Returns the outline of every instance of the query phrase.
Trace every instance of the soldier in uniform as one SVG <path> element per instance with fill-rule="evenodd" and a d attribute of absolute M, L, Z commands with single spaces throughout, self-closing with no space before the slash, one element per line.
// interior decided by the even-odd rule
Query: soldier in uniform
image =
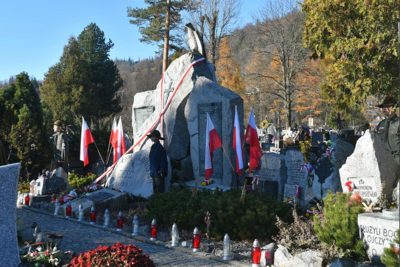
<path fill-rule="evenodd" d="M 395 113 L 393 109 L 396 103 L 392 95 L 388 95 L 381 104 L 377 105 L 381 110 L 384 114 L 386 118 L 379 123 L 377 127 L 377 132 L 386 145 L 388 150 L 390 151 L 398 165 L 400 165 L 399 157 L 400 149 L 400 119 Z"/>
<path fill-rule="evenodd" d="M 53 128 L 55 133 L 53 136 L 53 149 L 54 153 L 53 166 L 56 170 L 58 167 L 62 167 L 67 174 L 68 170 L 68 157 L 67 159 L 68 151 L 68 142 L 67 135 L 62 129 L 62 123 L 60 120 L 56 120 Z"/>

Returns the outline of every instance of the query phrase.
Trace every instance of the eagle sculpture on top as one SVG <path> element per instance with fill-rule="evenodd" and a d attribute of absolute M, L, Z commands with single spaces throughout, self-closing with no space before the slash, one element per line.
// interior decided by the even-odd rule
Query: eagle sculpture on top
<path fill-rule="evenodd" d="M 185 24 L 185 25 L 188 30 L 187 38 L 190 50 L 194 52 L 198 52 L 199 53 L 205 57 L 205 50 L 204 45 L 201 38 L 199 33 L 193 26 L 190 22 L 189 22 Z"/>

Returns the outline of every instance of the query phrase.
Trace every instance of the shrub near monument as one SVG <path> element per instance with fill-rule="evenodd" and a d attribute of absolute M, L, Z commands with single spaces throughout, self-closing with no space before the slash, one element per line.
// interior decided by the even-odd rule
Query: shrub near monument
<path fill-rule="evenodd" d="M 204 234 L 206 231 L 206 225 L 202 223 L 206 211 L 210 212 L 212 223 L 209 230 L 210 236 L 220 240 L 227 232 L 232 239 L 248 239 L 271 240 L 271 237 L 277 233 L 278 229 L 275 225 L 277 215 L 286 222 L 292 222 L 291 210 L 291 206 L 276 200 L 263 194 L 255 194 L 251 193 L 246 195 L 245 204 L 240 201 L 241 195 L 241 190 L 234 190 L 226 191 L 216 190 L 214 194 L 207 190 L 197 192 L 196 196 L 192 196 L 192 192 L 184 188 L 182 189 L 173 189 L 169 192 L 154 195 L 150 197 L 147 205 L 148 211 L 146 218 L 157 218 L 157 223 L 168 225 L 175 223 L 182 229 L 192 229 L 197 226 Z"/>

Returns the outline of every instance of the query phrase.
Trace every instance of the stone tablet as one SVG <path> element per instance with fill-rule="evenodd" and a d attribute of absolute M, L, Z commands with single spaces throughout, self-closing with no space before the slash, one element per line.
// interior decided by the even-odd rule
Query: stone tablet
<path fill-rule="evenodd" d="M 378 262 L 380 261 L 380 257 L 384 252 L 384 248 L 389 248 L 390 245 L 397 236 L 396 230 L 399 229 L 399 209 L 392 209 L 390 210 L 385 210 L 381 213 L 364 213 L 358 215 L 358 225 L 360 238 L 363 242 L 369 258 L 374 261 Z"/>
<path fill-rule="evenodd" d="M 260 166 L 254 170 L 255 175 L 260 175 L 260 179 L 264 184 L 262 190 L 267 194 L 272 194 L 271 190 L 277 190 L 272 195 L 278 196 L 282 196 L 284 192 L 284 186 L 287 181 L 287 169 L 285 163 L 285 155 L 280 155 L 273 153 L 267 153 L 263 154 L 260 160 Z M 276 182 L 277 186 L 271 184 L 267 182 Z"/>
<path fill-rule="evenodd" d="M 151 106 L 152 107 L 136 108 L 134 109 L 136 120 L 136 127 L 139 128 L 147 119 L 148 118 L 153 114 L 155 109 Z"/>
<path fill-rule="evenodd" d="M 20 166 L 20 162 L 15 164 L 6 165 L 0 167 L 0 179 L 1 183 L 0 190 L 0 241 L 0 266 L 4 266 L 17 267 L 20 262 L 17 237 L 16 216 L 16 206 L 19 174 Z"/>
<path fill-rule="evenodd" d="M 205 150 L 207 118 L 207 113 L 209 114 L 215 128 L 221 139 L 222 127 L 222 103 L 218 102 L 217 103 L 197 104 L 198 112 L 198 126 L 199 132 L 198 136 L 199 166 L 199 176 L 205 176 Z M 211 178 L 221 178 L 223 174 L 222 171 L 222 148 L 221 148 L 214 151 L 213 162 L 213 173 Z"/>
<path fill-rule="evenodd" d="M 149 150 L 145 149 L 131 154 L 125 154 L 118 162 L 114 168 L 106 178 L 106 187 L 110 188 L 119 189 L 137 196 L 140 194 L 143 197 L 147 198 L 153 194 L 153 184 L 152 179 L 150 176 L 150 171 Z M 168 175 L 165 179 L 165 190 L 169 191 L 171 172 L 171 167 L 169 157 L 168 159 Z"/>
<path fill-rule="evenodd" d="M 358 191 L 364 200 L 368 202 L 377 202 L 382 190 L 382 184 L 385 183 L 385 187 L 383 189 L 383 194 L 391 194 L 396 184 L 396 174 L 398 166 L 390 153 L 386 148 L 386 146 L 375 132 L 367 131 L 357 142 L 354 152 L 351 156 L 348 157 L 346 162 L 339 170 L 342 189 L 345 193 L 349 192 L 349 187 L 345 185 L 349 180 L 354 183 L 355 187 L 352 191 L 353 193 Z"/>
<path fill-rule="evenodd" d="M 295 191 L 295 185 L 299 185 L 300 189 L 299 197 L 295 199 L 298 205 L 303 206 L 308 203 L 307 193 L 308 189 L 308 173 L 306 169 L 299 170 L 301 169 L 301 165 L 305 163 L 303 153 L 294 150 L 286 151 L 285 161 L 287 169 L 287 174 L 288 176 L 287 183 L 284 190 L 284 199 L 289 198 L 293 198 Z"/>

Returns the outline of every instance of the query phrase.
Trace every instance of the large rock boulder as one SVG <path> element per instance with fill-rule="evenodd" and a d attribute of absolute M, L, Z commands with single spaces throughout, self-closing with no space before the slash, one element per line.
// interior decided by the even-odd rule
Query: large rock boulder
<path fill-rule="evenodd" d="M 150 172 L 149 149 L 145 149 L 131 154 L 125 154 L 117 163 L 113 170 L 106 176 L 105 185 L 108 188 L 112 188 L 122 190 L 122 191 L 131 193 L 136 196 L 140 195 L 146 198 L 153 194 L 153 184 L 152 179 L 150 176 Z M 168 191 L 170 186 L 171 172 L 171 166 L 169 158 L 168 161 L 168 175 L 165 179 L 165 190 Z"/>
<path fill-rule="evenodd" d="M 322 257 L 323 253 L 315 251 L 309 251 L 305 252 L 292 256 L 284 246 L 278 245 L 278 249 L 275 252 L 274 266 L 297 267 L 318 267 L 322 266 L 322 261 L 323 261 Z"/>
<path fill-rule="evenodd" d="M 352 188 L 352 192 L 360 192 L 361 197 L 368 202 L 377 202 L 382 190 L 384 194 L 392 194 L 393 190 L 397 183 L 396 173 L 398 166 L 393 157 L 387 149 L 385 145 L 380 138 L 375 132 L 368 131 L 358 140 L 353 154 L 347 158 L 346 162 L 339 170 L 343 192 L 349 192 L 349 187 L 345 185 L 347 182 L 351 182 L 355 185 Z M 385 187 L 381 188 L 383 183 L 385 183 Z"/>
<path fill-rule="evenodd" d="M 326 158 L 322 159 L 316 168 L 314 175 L 313 186 L 313 192 L 316 197 L 320 199 L 325 198 L 329 190 L 334 193 L 338 192 L 342 192 L 342 187 L 339 170 L 346 161 L 346 160 L 354 151 L 354 147 L 349 143 L 341 140 L 337 140 L 332 144 L 331 148 L 334 149 L 330 158 Z"/>

